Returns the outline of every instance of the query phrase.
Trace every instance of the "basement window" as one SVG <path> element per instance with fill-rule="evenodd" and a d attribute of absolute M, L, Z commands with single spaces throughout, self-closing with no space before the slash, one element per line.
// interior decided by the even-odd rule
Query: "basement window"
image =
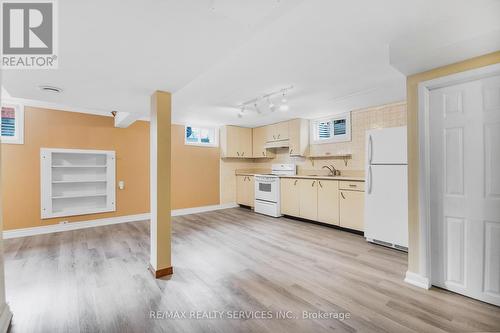
<path fill-rule="evenodd" d="M 218 147 L 218 133 L 217 128 L 213 127 L 197 127 L 189 125 L 185 125 L 185 144 L 188 145 L 202 146 L 211 147 Z"/>
<path fill-rule="evenodd" d="M 14 103 L 4 102 L 1 106 L 1 143 L 6 144 L 24 144 L 24 110 L 23 105 Z"/>
<path fill-rule="evenodd" d="M 311 143 L 314 144 L 333 143 L 351 141 L 351 116 L 350 112 L 345 114 L 334 116 L 326 118 L 318 119 L 311 121 Z"/>

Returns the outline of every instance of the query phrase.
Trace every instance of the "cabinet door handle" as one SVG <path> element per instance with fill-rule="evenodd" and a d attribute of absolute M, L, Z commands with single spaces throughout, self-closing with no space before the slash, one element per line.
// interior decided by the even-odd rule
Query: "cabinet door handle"
<path fill-rule="evenodd" d="M 295 180 L 294 182 L 294 186 L 296 186 L 298 181 L 299 180 Z"/>
<path fill-rule="evenodd" d="M 280 138 L 280 134 L 278 134 L 278 140 Z"/>
<path fill-rule="evenodd" d="M 237 152 L 237 156 L 240 156 L 239 152 Z"/>
<path fill-rule="evenodd" d="M 322 188 L 322 186 L 321 181 L 318 181 L 319 186 Z"/>
<path fill-rule="evenodd" d="M 276 138 L 274 134 L 273 135 L 273 139 L 276 140 Z"/>
<path fill-rule="evenodd" d="M 265 158 L 266 155 L 264 151 L 262 151 L 262 154 Z"/>
<path fill-rule="evenodd" d="M 354 188 L 358 186 L 354 184 L 349 184 L 349 188 L 350 187 Z"/>
<path fill-rule="evenodd" d="M 343 199 L 346 199 L 342 191 L 341 194 L 341 195 Z"/>
<path fill-rule="evenodd" d="M 289 154 L 292 155 L 293 152 L 293 148 L 290 148 L 290 150 Z"/>
<path fill-rule="evenodd" d="M 313 181 L 312 183 L 312 187 L 314 187 L 316 181 Z"/>
<path fill-rule="evenodd" d="M 242 158 L 244 156 L 244 152 L 242 152 L 241 154 Z"/>

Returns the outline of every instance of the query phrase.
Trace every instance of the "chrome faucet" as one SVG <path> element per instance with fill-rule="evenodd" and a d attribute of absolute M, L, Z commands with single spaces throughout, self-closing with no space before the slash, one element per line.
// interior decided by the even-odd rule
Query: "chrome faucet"
<path fill-rule="evenodd" d="M 328 169 L 330 173 L 329 175 L 332 176 L 340 176 L 340 170 L 336 169 L 333 165 L 327 166 L 326 165 L 321 168 L 325 169 L 324 168 Z"/>
<path fill-rule="evenodd" d="M 341 175 L 341 171 L 337 169 L 332 165 L 330 165 L 333 171 L 334 176 L 339 176 Z"/>
<path fill-rule="evenodd" d="M 328 175 L 332 176 L 335 176 L 335 170 L 336 172 L 335 167 L 334 169 L 332 165 L 331 167 L 326 165 L 321 168 L 325 169 L 325 168 L 329 170 L 330 174 Z"/>

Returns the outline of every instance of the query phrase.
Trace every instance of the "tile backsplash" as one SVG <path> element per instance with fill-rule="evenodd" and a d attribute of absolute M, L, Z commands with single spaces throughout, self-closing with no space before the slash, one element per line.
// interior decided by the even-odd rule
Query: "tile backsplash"
<path fill-rule="evenodd" d="M 295 163 L 298 167 L 298 174 L 308 174 L 308 172 L 314 170 L 316 174 L 327 174 L 328 170 L 321 168 L 326 165 L 333 165 L 345 175 L 364 177 L 365 149 L 365 131 L 371 129 L 393 127 L 406 126 L 407 120 L 406 102 L 401 102 L 380 106 L 352 111 L 351 126 L 351 141 L 347 142 L 312 145 L 310 147 L 310 155 L 323 155 L 326 153 L 334 154 L 349 153 L 353 156 L 347 160 L 347 166 L 343 159 L 335 158 L 316 158 L 290 157 L 288 148 L 284 148 L 276 149 L 276 157 L 272 159 L 242 160 L 221 160 L 221 172 L 220 183 L 221 203 L 235 202 L 236 181 L 234 174 L 237 169 L 247 169 L 270 170 L 273 163 Z"/>
<path fill-rule="evenodd" d="M 269 160 L 257 160 L 252 166 L 259 169 L 270 168 L 272 163 L 293 163 L 297 164 L 299 173 L 305 172 L 305 170 L 319 170 L 323 171 L 322 166 L 331 164 L 348 174 L 355 172 L 362 174 L 364 173 L 365 153 L 365 132 L 370 129 L 405 126 L 407 125 L 406 103 L 402 102 L 383 106 L 352 111 L 351 126 L 351 141 L 347 142 L 312 145 L 310 147 L 310 155 L 324 155 L 325 153 L 336 154 L 349 153 L 353 156 L 347 160 L 347 166 L 343 159 L 335 158 L 314 158 L 290 157 L 287 149 L 278 149 L 276 152 L 276 158 Z"/>

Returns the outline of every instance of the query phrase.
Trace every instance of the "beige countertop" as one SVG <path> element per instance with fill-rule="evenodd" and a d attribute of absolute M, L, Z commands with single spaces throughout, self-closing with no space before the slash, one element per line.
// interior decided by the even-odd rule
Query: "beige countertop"
<path fill-rule="evenodd" d="M 332 180 L 355 181 L 359 181 L 363 182 L 365 181 L 364 177 L 352 176 L 338 176 L 316 175 L 309 175 L 303 174 L 305 175 L 297 174 L 299 175 L 281 176 L 279 177 L 284 178 L 288 178 L 311 179 Z M 236 175 L 247 176 L 254 176 L 257 174 L 262 174 L 258 172 L 246 171 L 240 171 L 236 170 Z"/>
<path fill-rule="evenodd" d="M 337 176 L 317 175 L 295 175 L 293 176 L 279 176 L 282 178 L 291 178 L 310 179 L 331 180 L 355 181 L 360 181 L 364 182 L 366 180 L 365 179 L 361 177 L 351 176 Z"/>

